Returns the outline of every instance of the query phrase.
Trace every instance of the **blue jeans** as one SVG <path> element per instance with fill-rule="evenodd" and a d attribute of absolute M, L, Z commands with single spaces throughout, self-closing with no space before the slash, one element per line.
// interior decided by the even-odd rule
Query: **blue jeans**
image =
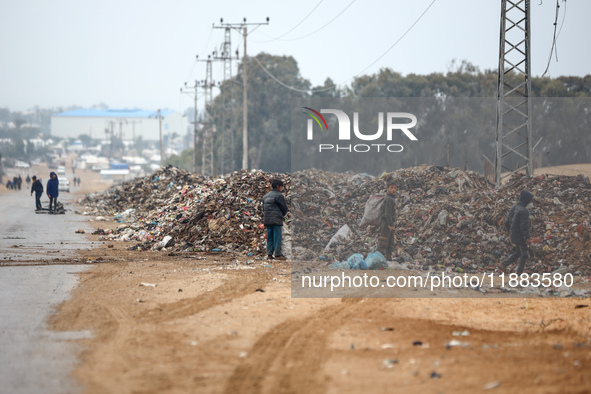
<path fill-rule="evenodd" d="M 278 225 L 267 225 L 267 255 L 270 256 L 274 254 L 276 257 L 281 256 L 282 232 L 282 226 Z"/>
<path fill-rule="evenodd" d="M 42 209 L 42 206 L 40 201 L 41 195 L 41 193 L 37 193 L 36 191 L 35 195 L 36 205 L 36 209 L 38 210 Z"/>
<path fill-rule="evenodd" d="M 57 198 L 56 196 L 52 196 L 50 197 L 49 198 L 49 211 L 52 212 L 57 212 Z"/>

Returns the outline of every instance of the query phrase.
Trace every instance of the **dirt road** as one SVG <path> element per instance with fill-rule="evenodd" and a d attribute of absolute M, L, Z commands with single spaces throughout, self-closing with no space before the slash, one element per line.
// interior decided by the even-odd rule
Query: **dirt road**
<path fill-rule="evenodd" d="M 485 299 L 294 299 L 290 298 L 289 265 L 257 262 L 255 266 L 210 254 L 191 258 L 117 249 L 100 250 L 117 261 L 98 265 L 90 273 L 81 275 L 81 285 L 52 321 L 55 330 L 92 330 L 96 337 L 79 341 L 85 349 L 75 375 L 89 392 L 209 392 L 213 393 L 260 392 L 481 392 L 487 384 L 500 384 L 498 392 L 513 392 L 527 388 L 527 392 L 584 392 L 591 387 L 591 319 L 589 314 L 588 299 Z M 447 348 L 445 344 L 453 340 L 461 341 L 461 345 Z M 468 336 L 453 336 L 454 331 Z"/>
<path fill-rule="evenodd" d="M 74 341 L 84 349 L 74 375 L 86 393 L 193 393 L 319 393 L 396 392 L 413 393 L 436 392 L 481 392 L 582 393 L 591 391 L 591 303 L 589 299 L 300 299 L 290 298 L 290 264 L 259 260 L 249 263 L 244 256 L 193 253 L 188 255 L 126 250 L 128 243 L 107 242 L 90 252 L 80 251 L 80 259 L 98 258 L 102 262 L 80 275 L 80 284 L 70 300 L 63 303 L 50 322 L 56 332 L 90 330 L 95 336 Z M 91 241 L 100 242 L 98 236 L 89 236 Z M 104 229 L 105 222 L 91 224 Z"/>

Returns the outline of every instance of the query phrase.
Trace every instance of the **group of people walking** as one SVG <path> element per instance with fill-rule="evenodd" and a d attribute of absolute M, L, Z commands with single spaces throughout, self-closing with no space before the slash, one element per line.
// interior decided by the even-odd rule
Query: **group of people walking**
<path fill-rule="evenodd" d="M 49 199 L 49 213 L 52 214 L 57 213 L 57 199 L 59 195 L 59 182 L 57 174 L 54 172 L 50 172 L 50 178 L 47 183 L 47 189 L 46 193 Z M 31 195 L 35 194 L 35 198 L 36 210 L 38 211 L 42 210 L 42 207 L 40 199 L 44 191 L 43 185 L 40 179 L 33 175 L 32 179 L 33 183 L 31 187 Z"/>
<path fill-rule="evenodd" d="M 19 176 L 15 176 L 12 180 L 10 179 L 7 181 L 6 188 L 12 190 L 21 190 L 22 184 L 22 178 L 19 174 Z M 29 176 L 28 178 L 27 176 L 27 184 L 29 184 L 30 180 Z"/>

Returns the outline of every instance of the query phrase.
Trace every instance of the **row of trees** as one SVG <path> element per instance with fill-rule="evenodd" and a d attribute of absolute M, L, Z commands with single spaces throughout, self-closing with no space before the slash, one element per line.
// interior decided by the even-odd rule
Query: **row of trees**
<path fill-rule="evenodd" d="M 312 87 L 309 81 L 301 76 L 297 63 L 292 57 L 262 53 L 248 60 L 248 93 L 249 167 L 272 171 L 289 172 L 292 168 L 292 142 L 291 129 L 292 103 L 318 99 L 335 98 L 353 105 L 355 100 L 372 97 L 429 98 L 440 100 L 431 102 L 432 108 L 421 108 L 431 115 L 421 127 L 421 149 L 413 149 L 411 155 L 401 156 L 391 163 L 380 163 L 371 170 L 377 172 L 424 163 L 438 165 L 446 165 L 448 143 L 451 151 L 450 165 L 483 171 L 484 155 L 493 159 L 496 127 L 497 72 L 493 70 L 482 71 L 468 62 L 454 63 L 450 72 L 425 75 L 411 74 L 404 76 L 388 68 L 382 69 L 376 73 L 355 78 L 350 85 L 324 90 L 335 85 L 328 78 L 322 86 Z M 567 164 L 573 162 L 591 162 L 591 140 L 588 132 L 591 107 L 587 98 L 591 97 L 591 75 L 584 77 L 532 78 L 532 95 L 538 97 L 571 97 L 570 102 L 534 100 L 534 142 L 542 138 L 537 150 L 538 164 L 551 165 Z M 239 69 L 237 76 L 221 85 L 221 93 L 215 98 L 212 108 L 206 109 L 215 120 L 217 127 L 215 150 L 217 171 L 220 171 L 222 125 L 234 130 L 234 170 L 240 167 L 242 152 L 242 75 Z M 441 103 L 442 98 L 489 98 L 452 110 Z M 449 117 L 452 126 L 441 130 L 437 113 Z M 295 88 L 288 89 L 275 81 L 259 64 L 284 84 Z M 303 164 L 298 156 L 295 164 Z"/>

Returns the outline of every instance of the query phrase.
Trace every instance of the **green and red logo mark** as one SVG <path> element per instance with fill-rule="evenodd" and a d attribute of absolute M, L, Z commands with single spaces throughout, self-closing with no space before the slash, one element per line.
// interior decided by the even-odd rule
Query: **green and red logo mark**
<path fill-rule="evenodd" d="M 307 107 L 303 107 L 303 108 L 312 112 L 314 113 L 302 112 L 312 117 L 318 124 L 320 127 L 322 131 L 323 129 L 322 124 L 318 118 L 318 117 L 321 119 L 325 126 L 327 131 L 328 131 L 328 127 L 326 122 L 323 116 L 317 111 L 311 108 Z"/>

